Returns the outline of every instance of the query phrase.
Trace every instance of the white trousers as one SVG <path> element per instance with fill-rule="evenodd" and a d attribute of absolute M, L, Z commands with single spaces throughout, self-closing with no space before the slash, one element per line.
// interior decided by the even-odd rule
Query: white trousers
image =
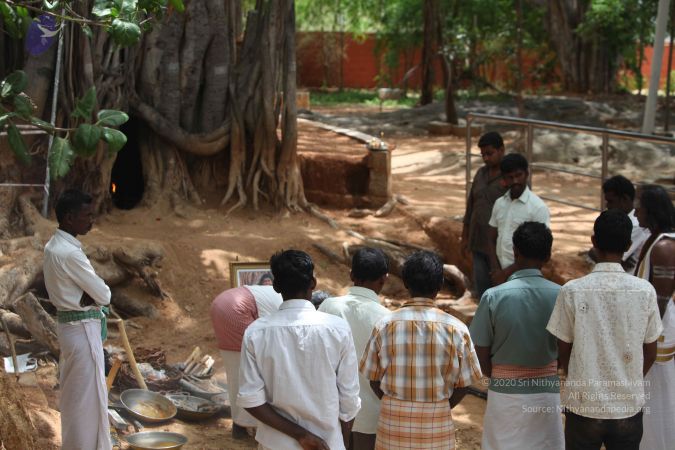
<path fill-rule="evenodd" d="M 517 394 L 508 394 L 495 392 L 490 389 L 484 418 L 482 442 L 482 450 L 519 450 L 526 449 L 551 450 L 563 450 L 565 446 L 559 393 Z"/>
<path fill-rule="evenodd" d="M 60 400 L 59 405 L 61 416 L 62 446 L 63 450 L 112 450 L 107 412 L 107 391 L 104 372 L 104 358 L 101 337 L 101 325 L 99 320 L 88 320 L 88 321 L 58 324 L 57 331 L 60 348 Z"/>
<path fill-rule="evenodd" d="M 257 426 L 257 421 L 247 412 L 236 404 L 239 387 L 239 379 L 240 361 L 241 353 L 233 351 L 219 350 L 223 359 L 227 378 L 228 390 L 228 394 L 230 402 L 231 414 L 234 424 L 244 427 L 253 427 Z"/>

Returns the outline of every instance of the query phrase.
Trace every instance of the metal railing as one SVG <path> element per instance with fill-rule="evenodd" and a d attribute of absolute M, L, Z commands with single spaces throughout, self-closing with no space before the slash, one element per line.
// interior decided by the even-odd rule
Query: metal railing
<path fill-rule="evenodd" d="M 619 130 L 561 123 L 496 115 L 477 113 L 468 113 L 466 119 L 467 123 L 466 134 L 466 182 L 465 187 L 467 196 L 469 195 L 472 177 L 471 157 L 480 157 L 480 155 L 471 153 L 472 140 L 471 125 L 474 121 L 488 121 L 492 123 L 499 123 L 522 126 L 526 131 L 526 157 L 531 167 L 543 170 L 566 173 L 588 178 L 600 179 L 602 183 L 608 178 L 609 142 L 610 137 L 614 138 L 675 146 L 675 139 L 666 137 Z M 534 135 L 534 128 L 539 128 L 569 131 L 602 136 L 601 153 L 601 175 L 596 175 L 576 170 L 560 168 L 532 162 Z M 597 211 L 604 209 L 604 195 L 600 186 L 599 190 L 600 208 L 594 208 L 578 203 L 557 198 L 539 195 L 543 199 L 581 208 Z M 675 188 L 663 186 L 670 192 L 675 192 Z"/>

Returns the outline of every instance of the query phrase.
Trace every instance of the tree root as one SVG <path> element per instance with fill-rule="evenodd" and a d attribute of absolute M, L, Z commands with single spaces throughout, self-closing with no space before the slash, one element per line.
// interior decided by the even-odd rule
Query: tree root
<path fill-rule="evenodd" d="M 60 352 L 56 330 L 56 324 L 53 318 L 43 309 L 38 300 L 33 294 L 29 292 L 17 299 L 13 304 L 13 309 L 20 315 L 24 322 L 26 328 L 33 337 L 35 341 L 43 345 L 54 355 L 58 357 Z"/>

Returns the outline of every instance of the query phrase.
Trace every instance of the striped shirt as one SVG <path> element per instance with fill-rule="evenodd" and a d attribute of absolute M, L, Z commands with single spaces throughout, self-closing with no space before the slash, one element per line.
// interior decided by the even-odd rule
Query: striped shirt
<path fill-rule="evenodd" d="M 419 402 L 431 402 L 449 399 L 455 388 L 467 387 L 482 377 L 480 367 L 467 326 L 454 317 L 436 308 L 432 299 L 414 298 L 404 304 L 402 308 L 385 317 L 376 324 L 360 363 L 360 371 L 370 381 L 381 381 L 380 389 L 388 396 L 403 400 Z"/>

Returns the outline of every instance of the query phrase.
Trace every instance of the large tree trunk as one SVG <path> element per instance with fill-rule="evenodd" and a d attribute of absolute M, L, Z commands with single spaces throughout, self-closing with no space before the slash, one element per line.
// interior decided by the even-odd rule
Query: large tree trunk
<path fill-rule="evenodd" d="M 242 30 L 242 0 L 187 0 L 185 14 L 171 12 L 144 37 L 140 46 L 120 50 L 102 30 L 94 29 L 90 40 L 77 25 L 65 25 L 63 71 L 59 95 L 60 111 L 57 124 L 66 128 L 76 124 L 70 116 L 80 97 L 94 84 L 97 89 L 98 108 L 129 110 L 139 138 L 127 144 L 139 148 L 145 186 L 143 204 L 147 206 L 166 203 L 173 207 L 185 201 L 200 203 L 203 198 L 218 195 L 230 210 L 247 204 L 257 208 L 262 200 L 280 208 L 298 209 L 306 204 L 296 157 L 295 58 L 294 0 L 257 0 L 255 8 L 247 13 L 246 29 Z M 96 211 L 105 212 L 111 205 L 111 173 L 115 160 L 103 145 L 92 158 L 79 158 L 67 176 L 52 186 L 53 199 L 65 188 L 78 187 L 94 195 Z M 90 0 L 75 4 L 78 13 L 87 18 L 94 2 Z M 27 65 L 30 80 L 38 75 Z"/>
<path fill-rule="evenodd" d="M 430 104 L 433 100 L 434 62 L 438 53 L 438 46 L 437 40 L 439 8 L 438 0 L 424 0 L 423 9 L 424 22 L 423 31 L 423 42 L 421 68 L 422 84 L 421 88 L 420 105 Z"/>

